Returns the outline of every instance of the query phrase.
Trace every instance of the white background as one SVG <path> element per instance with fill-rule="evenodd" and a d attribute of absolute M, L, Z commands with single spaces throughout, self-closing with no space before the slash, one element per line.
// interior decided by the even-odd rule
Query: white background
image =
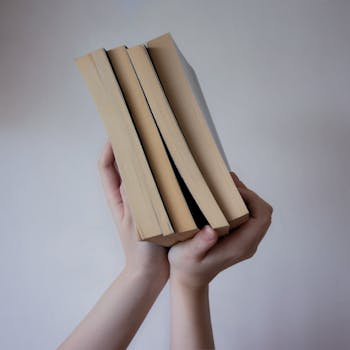
<path fill-rule="evenodd" d="M 86 1 L 2 0 L 0 7 L 0 156 L 1 161 L 0 184 L 0 349 L 54 349 L 78 323 L 123 267 L 123 253 L 101 189 L 96 162 L 107 137 L 91 98 L 72 59 L 100 47 L 111 48 L 124 43 L 131 46 L 170 31 L 184 54 L 196 71 L 232 169 L 274 207 L 273 225 L 254 258 L 220 274 L 211 285 L 211 310 L 217 348 L 246 350 L 323 349 L 350 349 L 349 215 L 350 87 L 350 1 L 160 1 Z M 169 347 L 169 295 L 166 287 L 131 345 L 131 349 L 164 349 Z"/>

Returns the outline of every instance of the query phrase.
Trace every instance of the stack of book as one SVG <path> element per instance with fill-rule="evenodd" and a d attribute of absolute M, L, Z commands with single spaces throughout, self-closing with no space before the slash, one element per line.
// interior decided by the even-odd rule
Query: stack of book
<path fill-rule="evenodd" d="M 170 246 L 177 242 L 191 238 L 201 227 L 208 224 L 220 234 L 224 235 L 248 219 L 249 213 L 232 179 L 219 141 L 194 71 L 182 55 L 170 34 L 165 34 L 142 45 L 129 48 L 122 46 L 110 50 L 100 49 L 76 59 L 76 63 L 86 83 L 104 123 L 116 160 L 129 205 L 132 212 L 140 239 L 150 241 L 165 246 Z"/>

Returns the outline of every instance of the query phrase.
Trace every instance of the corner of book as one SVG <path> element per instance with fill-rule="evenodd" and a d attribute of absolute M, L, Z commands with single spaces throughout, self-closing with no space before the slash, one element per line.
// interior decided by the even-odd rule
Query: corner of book
<path fill-rule="evenodd" d="M 107 53 L 105 52 L 107 51 L 103 48 L 99 48 L 84 55 L 80 56 L 74 58 L 74 61 L 77 67 L 80 69 L 90 60 L 96 55 L 101 54 L 101 52 Z"/>
<path fill-rule="evenodd" d="M 184 241 L 191 238 L 197 233 L 199 232 L 199 229 L 196 227 L 197 228 L 186 231 L 182 232 L 177 232 L 176 234 L 179 241 Z"/>
<path fill-rule="evenodd" d="M 217 227 L 213 227 L 215 230 L 219 235 L 219 236 L 223 236 L 228 234 L 230 229 L 230 226 L 228 225 L 224 225 L 226 226 Z"/>
<path fill-rule="evenodd" d="M 74 62 L 77 67 L 79 67 L 84 60 L 86 60 L 87 56 L 89 56 L 89 54 L 85 54 L 87 55 L 84 55 L 77 57 L 74 58 Z"/>
<path fill-rule="evenodd" d="M 154 243 L 158 245 L 166 247 L 170 247 L 179 241 L 178 240 L 176 237 L 177 236 L 167 236 L 159 235 L 161 236 L 157 236 L 153 237 L 144 239 L 139 239 L 142 241 L 146 241 Z"/>
<path fill-rule="evenodd" d="M 241 216 L 235 219 L 229 221 L 230 229 L 232 229 L 236 228 L 247 221 L 248 221 L 250 215 L 247 209 L 247 212 Z"/>
<path fill-rule="evenodd" d="M 155 38 L 148 41 L 147 44 L 149 46 L 153 45 L 151 44 L 158 42 L 156 41 L 165 40 L 172 40 L 173 42 L 173 38 L 170 32 L 166 32 L 168 33 L 165 33 Z"/>

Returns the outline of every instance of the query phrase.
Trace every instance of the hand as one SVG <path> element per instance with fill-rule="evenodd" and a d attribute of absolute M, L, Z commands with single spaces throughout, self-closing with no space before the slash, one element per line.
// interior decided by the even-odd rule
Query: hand
<path fill-rule="evenodd" d="M 228 235 L 219 239 L 217 233 L 208 226 L 206 226 L 191 239 L 187 241 L 178 243 L 170 249 L 168 256 L 170 264 L 170 270 L 171 280 L 184 287 L 192 289 L 199 289 L 207 286 L 210 281 L 221 271 L 239 262 L 252 257 L 255 253 L 260 242 L 263 238 L 271 223 L 272 207 L 254 192 L 247 188 L 238 178 L 234 173 L 230 173 L 250 212 L 250 219 Z"/>
<path fill-rule="evenodd" d="M 115 222 L 117 226 L 124 251 L 126 258 L 126 270 L 133 272 L 142 270 L 142 273 L 154 273 L 159 278 L 163 277 L 167 281 L 169 274 L 169 265 L 167 257 L 167 249 L 152 243 L 143 241 L 139 241 L 135 223 L 127 201 L 126 195 L 123 187 L 121 178 L 115 163 L 115 159 L 110 142 L 106 143 L 99 162 L 99 167 L 105 194 Z"/>

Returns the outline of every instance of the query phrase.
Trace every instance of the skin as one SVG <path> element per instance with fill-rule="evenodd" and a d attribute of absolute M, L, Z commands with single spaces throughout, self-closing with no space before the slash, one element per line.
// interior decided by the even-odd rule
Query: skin
<path fill-rule="evenodd" d="M 100 158 L 99 167 L 104 191 L 124 249 L 126 263 L 122 272 L 112 284 L 85 318 L 58 349 L 62 350 L 83 349 L 89 350 L 126 349 L 162 289 L 170 276 L 171 298 L 171 349 L 214 349 L 214 343 L 211 324 L 208 293 L 210 281 L 221 271 L 239 262 L 252 257 L 271 223 L 272 207 L 255 193 L 247 188 L 233 172 L 231 175 L 248 207 L 251 215 L 248 221 L 224 238 L 218 239 L 218 234 L 207 225 L 191 239 L 177 244 L 169 249 L 147 242 L 142 242 L 138 240 L 136 227 L 129 207 L 110 143 L 107 143 Z"/>
<path fill-rule="evenodd" d="M 231 173 L 232 178 L 249 209 L 250 217 L 248 221 L 223 238 L 219 239 L 217 233 L 208 226 L 204 227 L 193 239 L 180 243 L 172 247 L 169 252 L 171 296 L 171 349 L 215 349 L 210 317 L 208 290 L 210 281 L 220 272 L 229 267 L 252 257 L 255 253 L 259 244 L 267 231 L 271 223 L 272 207 L 254 192 L 248 189 L 238 178 L 235 174 Z"/>
<path fill-rule="evenodd" d="M 99 167 L 102 183 L 108 204 L 117 227 L 124 251 L 126 263 L 124 269 L 85 318 L 58 349 L 63 350 L 107 350 L 126 349 L 169 277 L 169 266 L 166 249 L 148 242 L 140 242 L 137 237 L 137 233 L 130 209 L 128 205 L 119 174 L 116 165 L 111 145 L 107 142 L 99 162 Z"/>

